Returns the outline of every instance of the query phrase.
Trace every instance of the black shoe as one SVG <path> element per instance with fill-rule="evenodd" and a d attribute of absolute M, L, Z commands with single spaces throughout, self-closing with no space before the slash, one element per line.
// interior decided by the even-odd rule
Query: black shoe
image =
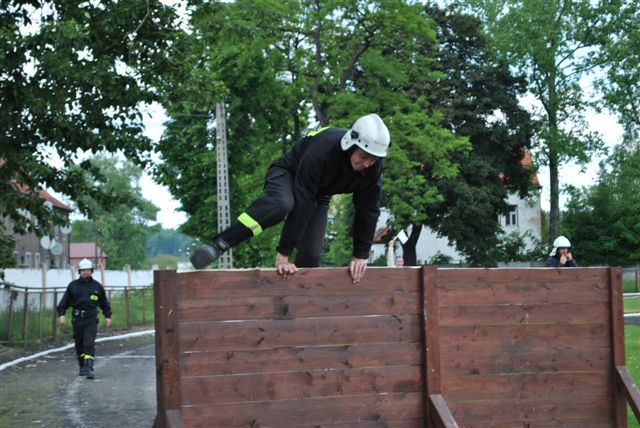
<path fill-rule="evenodd" d="M 199 247 L 195 250 L 190 258 L 191 263 L 195 269 L 202 269 L 210 265 L 215 261 L 223 254 L 224 251 L 219 245 L 216 244 L 212 245 L 203 245 Z"/>
<path fill-rule="evenodd" d="M 87 367 L 86 370 L 86 378 L 89 379 L 94 379 L 95 377 L 94 371 L 92 367 Z"/>
<path fill-rule="evenodd" d="M 79 376 L 86 376 L 87 374 L 87 367 L 83 366 L 81 366 L 79 370 Z"/>

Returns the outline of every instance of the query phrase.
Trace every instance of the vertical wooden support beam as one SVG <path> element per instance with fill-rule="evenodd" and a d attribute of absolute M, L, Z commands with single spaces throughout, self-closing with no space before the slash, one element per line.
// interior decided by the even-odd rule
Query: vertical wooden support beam
<path fill-rule="evenodd" d="M 11 342 L 12 332 L 13 324 L 12 326 L 13 316 L 13 310 L 14 296 L 16 301 L 19 295 L 18 291 L 16 291 L 9 289 L 10 296 L 9 301 L 9 309 L 7 325 L 7 342 Z"/>
<path fill-rule="evenodd" d="M 433 266 L 428 266 L 422 268 L 423 306 L 423 317 L 425 328 L 425 407 L 425 416 L 428 426 L 432 425 L 433 409 L 430 403 L 430 394 L 441 394 L 440 373 L 439 327 L 438 303 L 438 299 L 436 291 L 437 273 L 437 267 Z"/>
<path fill-rule="evenodd" d="M 129 288 L 125 287 L 124 291 L 125 303 L 125 311 L 126 323 L 129 330 L 132 326 L 130 309 L 129 292 Z"/>
<path fill-rule="evenodd" d="M 174 410 L 180 411 L 181 398 L 180 393 L 179 347 L 177 305 L 180 289 L 177 280 L 177 274 L 175 270 L 155 270 L 154 276 L 155 320 L 156 362 L 157 402 L 157 413 L 153 428 L 164 428 L 170 426 L 170 422 L 167 418 L 167 412 Z"/>
<path fill-rule="evenodd" d="M 613 411 L 617 427 L 622 428 L 627 428 L 626 403 L 626 398 L 623 387 L 617 380 L 617 366 L 625 366 L 624 331 L 623 298 L 621 275 L 621 268 L 608 268 L 609 276 L 611 314 L 611 332 L 613 359 L 613 366 L 611 369 L 615 386 L 614 391 L 614 409 Z"/>

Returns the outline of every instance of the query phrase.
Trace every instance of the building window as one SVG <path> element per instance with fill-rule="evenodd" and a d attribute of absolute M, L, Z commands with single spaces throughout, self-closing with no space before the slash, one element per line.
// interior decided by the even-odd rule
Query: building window
<path fill-rule="evenodd" d="M 35 268 L 38 268 L 40 265 L 40 258 L 41 256 L 39 252 L 37 253 L 35 253 Z"/>
<path fill-rule="evenodd" d="M 518 224 L 517 206 L 513 205 L 509 205 L 509 211 L 505 218 L 505 225 L 508 226 L 517 226 Z"/>
<path fill-rule="evenodd" d="M 25 255 L 25 264 L 27 268 L 31 268 L 32 266 L 32 256 L 31 252 L 26 252 Z"/>
<path fill-rule="evenodd" d="M 13 252 L 13 253 L 16 264 L 17 265 L 19 266 L 21 263 L 21 261 L 19 253 L 16 251 Z"/>

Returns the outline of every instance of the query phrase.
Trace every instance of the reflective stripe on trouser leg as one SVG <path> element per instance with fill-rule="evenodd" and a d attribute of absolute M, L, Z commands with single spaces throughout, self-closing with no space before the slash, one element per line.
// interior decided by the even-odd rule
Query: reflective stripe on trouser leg
<path fill-rule="evenodd" d="M 262 232 L 262 228 L 258 222 L 246 213 L 242 213 L 238 218 L 239 222 L 253 232 L 253 236 L 256 236 Z"/>
<path fill-rule="evenodd" d="M 95 359 L 94 356 L 88 354 L 84 354 L 84 359 L 87 360 L 93 360 Z"/>

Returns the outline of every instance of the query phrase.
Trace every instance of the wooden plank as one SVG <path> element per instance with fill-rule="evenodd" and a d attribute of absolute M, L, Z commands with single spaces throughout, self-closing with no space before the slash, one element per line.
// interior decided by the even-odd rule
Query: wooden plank
<path fill-rule="evenodd" d="M 333 424 L 318 424 L 311 422 L 305 424 L 297 425 L 297 427 L 329 428 L 378 428 L 382 427 L 387 428 L 423 428 L 426 426 L 423 418 L 417 419 L 387 420 L 389 419 L 384 418 L 379 421 L 354 422 Z"/>
<path fill-rule="evenodd" d="M 565 269 L 532 268 L 439 268 L 439 284 L 444 284 L 449 290 L 454 286 L 461 288 L 474 288 L 482 284 L 510 284 L 538 282 L 561 285 L 568 283 L 581 284 L 595 282 L 606 285 L 607 279 L 607 268 L 587 268 Z"/>
<path fill-rule="evenodd" d="M 609 326 L 605 324 L 582 324 L 578 325 L 531 325 L 509 326 L 440 326 L 440 347 L 443 359 L 460 352 L 466 353 L 481 352 L 487 349 L 500 349 L 504 351 L 519 351 L 539 349 L 547 349 L 565 346 L 587 348 L 605 348 L 610 346 L 609 331 Z"/>
<path fill-rule="evenodd" d="M 502 375 L 504 374 L 455 376 L 443 375 L 442 384 L 443 395 L 450 401 L 473 400 L 533 399 L 535 398 L 551 400 L 569 397 L 573 399 L 578 398 L 598 397 L 604 395 L 611 395 L 613 391 L 613 378 L 610 371 L 601 371 L 599 372 L 557 373 L 551 372 Z"/>
<path fill-rule="evenodd" d="M 290 400 L 255 402 L 247 403 L 193 406 L 183 406 L 182 413 L 186 425 L 193 427 L 226 427 L 224 428 L 263 426 L 278 427 L 311 426 L 331 424 L 344 424 L 370 422 L 378 422 L 383 427 L 386 420 L 421 419 L 423 410 L 423 393 L 395 393 L 389 394 L 353 396 L 347 400 L 343 396 L 320 398 L 310 398 Z"/>
<path fill-rule="evenodd" d="M 488 325 L 555 324 L 582 324 L 607 323 L 610 316 L 609 305 L 603 301 L 602 303 L 588 303 L 576 304 L 572 303 L 536 304 L 482 305 L 443 306 L 439 308 L 440 326 Z"/>
<path fill-rule="evenodd" d="M 313 397 L 344 396 L 345 401 L 351 399 L 353 395 L 372 394 L 381 394 L 405 392 L 421 392 L 424 388 L 420 376 L 421 366 L 406 366 L 402 367 L 389 367 L 358 369 L 326 370 L 315 370 L 266 374 L 262 373 L 192 377 L 183 377 L 182 383 L 183 405 L 238 403 L 272 400 L 282 400 Z"/>
<path fill-rule="evenodd" d="M 640 422 L 640 393 L 627 367 L 625 366 L 617 366 L 616 368 L 618 381 L 621 385 L 628 403 L 632 410 L 638 422 Z"/>
<path fill-rule="evenodd" d="M 214 351 L 186 353 L 182 355 L 182 376 L 188 376 L 253 373 L 259 372 L 264 373 L 340 368 L 358 368 L 415 365 L 419 365 L 423 361 L 421 355 L 423 344 L 418 342 L 386 343 L 355 345 L 343 345 L 320 347 L 300 347 L 246 350 Z"/>
<path fill-rule="evenodd" d="M 286 347 L 292 346 L 370 343 L 401 342 L 416 342 L 421 338 L 419 316 L 394 316 L 385 316 L 309 318 L 287 320 L 252 320 L 236 322 L 222 322 L 180 323 L 179 330 L 182 352 L 213 350 L 229 350 Z"/>
<path fill-rule="evenodd" d="M 612 363 L 611 348 L 576 347 L 555 346 L 547 348 L 527 350 L 513 350 L 506 352 L 501 349 L 480 350 L 470 353 L 451 353 L 441 363 L 442 371 L 451 376 L 482 374 L 495 374 L 551 372 L 576 371 L 602 371 L 610 369 Z"/>
<path fill-rule="evenodd" d="M 351 294 L 299 296 L 301 295 L 235 297 L 211 299 L 184 300 L 179 303 L 181 322 L 198 321 L 268 319 L 285 319 L 311 317 L 353 316 L 362 315 L 391 314 L 420 314 L 418 293 L 390 292 L 380 292 L 375 294 L 355 293 Z"/>
<path fill-rule="evenodd" d="M 570 270 L 548 269 L 505 270 L 475 269 L 447 270 L 439 270 L 440 304 L 444 306 L 454 305 L 463 305 L 520 304 L 553 303 L 592 303 L 609 302 L 606 269 L 577 269 L 572 273 L 564 273 Z M 586 275 L 584 279 L 580 278 L 580 274 Z"/>
<path fill-rule="evenodd" d="M 154 276 L 155 321 L 156 363 L 157 414 L 154 426 L 159 427 L 168 427 L 170 421 L 167 420 L 167 411 L 175 410 L 180 408 L 180 399 L 179 342 L 176 302 L 178 298 L 179 290 L 176 271 L 156 270 Z"/>
<path fill-rule="evenodd" d="M 458 425 L 449 408 L 446 401 L 442 395 L 438 394 L 429 394 L 429 406 L 431 407 L 430 414 L 433 422 L 436 427 L 449 428 L 456 428 L 460 425 Z"/>
<path fill-rule="evenodd" d="M 518 424 L 514 425 L 514 422 L 501 423 L 499 422 L 479 423 L 475 422 L 468 422 L 463 426 L 466 428 L 514 428 L 514 426 L 525 428 L 616 428 L 612 421 L 598 421 L 600 422 L 588 421 L 587 425 L 584 420 L 572 421 L 557 421 L 537 421 L 534 423 L 521 422 Z"/>
<path fill-rule="evenodd" d="M 274 269 L 233 270 L 227 271 L 222 270 L 185 272 L 180 274 L 188 285 L 183 292 L 183 299 L 202 299 L 236 297 L 298 295 L 304 296 L 315 295 L 325 295 L 360 292 L 364 293 L 387 292 L 418 292 L 419 268 L 369 268 L 363 280 L 357 284 L 353 284 L 346 268 L 315 268 L 313 269 L 300 269 L 296 275 L 287 280 L 282 279 Z"/>
<path fill-rule="evenodd" d="M 564 423 L 582 421 L 584 427 L 600 424 L 608 424 L 611 428 L 615 426 L 611 418 L 612 397 L 604 395 L 598 398 L 584 399 L 548 400 L 518 400 L 486 401 L 482 400 L 462 402 L 448 401 L 449 408 L 460 426 L 467 426 L 473 424 L 510 424 L 514 427 L 530 426 L 537 427 L 539 422 L 560 422 L 562 427 Z"/>
<path fill-rule="evenodd" d="M 610 297 L 611 311 L 611 326 L 610 335 L 613 354 L 613 364 L 612 371 L 615 372 L 617 367 L 625 364 L 624 320 L 623 315 L 623 303 L 622 276 L 620 268 L 609 268 L 608 272 L 609 276 Z M 616 381 L 614 392 L 614 413 L 616 421 L 619 427 L 626 428 L 627 422 L 626 398 L 623 387 Z"/>
<path fill-rule="evenodd" d="M 440 338 L 438 309 L 439 303 L 437 290 L 438 276 L 438 269 L 434 266 L 422 267 L 423 301 L 424 314 L 423 317 L 425 328 L 424 333 L 425 353 L 425 375 L 426 383 L 424 403 L 425 420 L 433 420 L 432 411 L 433 410 L 428 397 L 433 394 L 438 394 L 441 392 L 440 379 Z"/>

